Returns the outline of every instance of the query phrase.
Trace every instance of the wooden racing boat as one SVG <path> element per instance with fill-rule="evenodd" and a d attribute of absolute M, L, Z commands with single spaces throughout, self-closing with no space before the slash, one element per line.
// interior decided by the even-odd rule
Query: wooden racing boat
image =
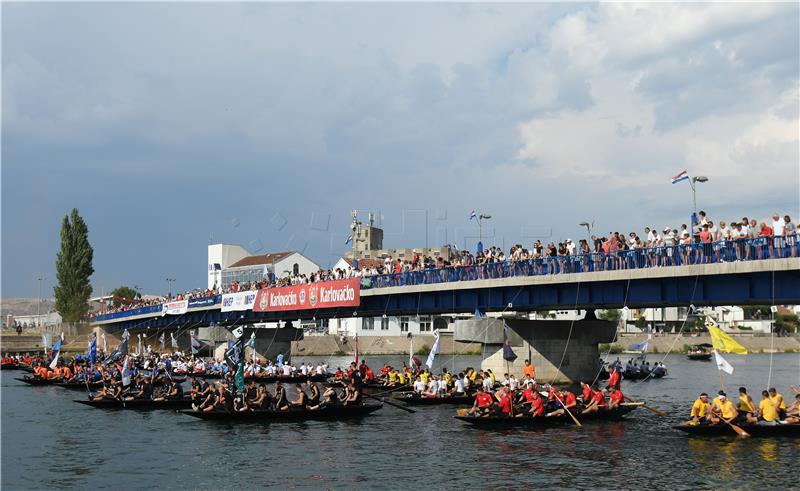
<path fill-rule="evenodd" d="M 60 382 L 60 380 L 50 379 L 45 379 L 26 376 L 21 378 L 16 378 L 14 379 L 26 383 L 30 385 L 35 385 L 37 386 L 42 385 L 54 385 Z"/>
<path fill-rule="evenodd" d="M 82 382 L 75 381 L 73 382 L 60 382 L 53 384 L 56 386 L 69 389 L 79 390 L 83 390 L 87 389 L 87 382 Z M 94 382 L 88 383 L 88 389 L 98 389 L 103 387 L 103 382 L 101 381 Z"/>
<path fill-rule="evenodd" d="M 392 394 L 392 398 L 411 406 L 432 405 L 472 405 L 474 401 L 474 397 L 465 394 L 461 395 L 455 395 L 431 397 L 421 396 L 418 394 L 411 392 L 405 392 L 401 393 Z"/>
<path fill-rule="evenodd" d="M 291 409 L 287 411 L 258 410 L 252 411 L 232 412 L 221 410 L 206 412 L 191 410 L 179 410 L 180 413 L 207 420 L 230 421 L 292 421 L 315 420 L 336 420 L 365 417 L 383 406 L 374 403 L 354 406 L 330 406 L 316 410 L 298 409 Z"/>
<path fill-rule="evenodd" d="M 753 437 L 800 437 L 800 424 L 779 424 L 775 425 L 745 424 L 735 423 Z M 724 423 L 715 425 L 705 424 L 690 425 L 686 423 L 674 426 L 674 428 L 694 436 L 739 436 L 732 427 Z"/>
<path fill-rule="evenodd" d="M 21 369 L 21 366 L 17 363 L 8 363 L 4 364 L 0 364 L 0 370 L 17 370 Z"/>
<path fill-rule="evenodd" d="M 695 345 L 690 346 L 687 352 L 687 357 L 691 360 L 710 361 L 713 354 L 711 350 L 713 349 L 713 345 L 706 343 Z"/>
<path fill-rule="evenodd" d="M 181 399 L 158 401 L 147 399 L 136 399 L 128 401 L 121 401 L 114 399 L 88 400 L 73 400 L 75 402 L 96 408 L 115 409 L 153 410 L 168 409 L 183 409 L 191 407 L 191 400 L 188 396 Z"/>
<path fill-rule="evenodd" d="M 476 428 L 495 428 L 500 429 L 518 427 L 552 427 L 568 425 L 574 425 L 574 421 L 566 414 L 562 416 L 546 417 L 538 417 L 534 418 L 525 416 L 517 417 L 493 416 L 478 416 L 456 415 L 454 418 L 465 422 Z M 592 421 L 619 421 L 627 414 L 643 405 L 643 401 L 635 403 L 622 403 L 620 407 L 613 410 L 602 409 L 596 413 L 584 415 L 577 412 L 572 413 L 581 423 Z"/>

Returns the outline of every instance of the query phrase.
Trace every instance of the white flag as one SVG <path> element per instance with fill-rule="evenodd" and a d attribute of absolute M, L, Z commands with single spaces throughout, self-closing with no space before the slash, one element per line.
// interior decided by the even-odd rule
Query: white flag
<path fill-rule="evenodd" d="M 171 339 L 171 344 L 172 348 L 178 348 L 178 343 L 176 339 L 175 338 L 173 333 L 170 333 Z"/>
<path fill-rule="evenodd" d="M 56 355 L 49 366 L 51 370 L 54 370 L 58 364 L 58 360 L 60 355 L 60 351 L 58 351 L 57 350 Z"/>
<path fill-rule="evenodd" d="M 728 374 L 733 374 L 734 368 L 718 353 L 714 350 L 715 359 L 718 369 L 727 373 Z"/>
<path fill-rule="evenodd" d="M 122 372 L 122 382 L 123 386 L 127 386 L 130 385 L 131 381 L 131 374 L 128 363 L 128 358 L 126 355 L 124 362 Z"/>
<path fill-rule="evenodd" d="M 243 334 L 244 330 L 243 326 L 240 326 L 232 330 L 232 334 L 234 335 L 236 339 L 239 339 Z"/>
<path fill-rule="evenodd" d="M 427 359 L 426 364 L 430 370 L 431 368 L 432 370 L 435 357 L 435 355 L 439 353 L 440 349 L 440 338 L 439 331 L 438 329 L 433 332 L 435 339 L 433 347 L 430 352 Z"/>

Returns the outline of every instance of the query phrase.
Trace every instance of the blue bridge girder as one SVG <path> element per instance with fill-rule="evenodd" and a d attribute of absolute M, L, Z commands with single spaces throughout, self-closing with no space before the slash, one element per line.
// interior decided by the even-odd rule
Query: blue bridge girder
<path fill-rule="evenodd" d="M 340 308 L 275 312 L 221 312 L 218 304 L 192 310 L 179 316 L 156 313 L 130 316 L 95 323 L 110 331 L 151 328 L 162 329 L 214 325 L 222 326 L 245 323 L 306 320 L 328 318 L 445 314 L 450 313 L 471 313 L 478 309 L 487 312 L 508 310 L 517 311 L 668 307 L 672 306 L 763 305 L 800 304 L 800 258 L 788 258 L 748 262 L 698 265 L 640 270 L 629 270 L 530 277 L 520 277 L 380 288 L 362 290 L 360 306 L 356 308 Z"/>

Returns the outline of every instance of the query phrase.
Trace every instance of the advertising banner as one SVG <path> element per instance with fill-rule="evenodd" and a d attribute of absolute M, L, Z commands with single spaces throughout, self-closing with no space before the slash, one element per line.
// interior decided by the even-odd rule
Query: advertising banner
<path fill-rule="evenodd" d="M 282 311 L 293 310 L 316 309 L 336 307 L 356 307 L 360 305 L 360 281 L 358 277 L 349 279 L 298 285 L 284 287 L 263 289 L 259 291 L 253 307 L 253 312 Z"/>
<path fill-rule="evenodd" d="M 210 297 L 205 297 L 199 298 L 189 299 L 188 308 L 211 306 L 215 304 L 219 297 L 215 295 L 216 296 Z"/>
<path fill-rule="evenodd" d="M 188 300 L 179 300 L 162 304 L 162 315 L 180 315 L 186 313 L 188 309 Z"/>
<path fill-rule="evenodd" d="M 242 291 L 244 292 L 239 292 L 222 295 L 221 308 L 221 312 L 244 311 L 253 309 L 258 291 Z"/>

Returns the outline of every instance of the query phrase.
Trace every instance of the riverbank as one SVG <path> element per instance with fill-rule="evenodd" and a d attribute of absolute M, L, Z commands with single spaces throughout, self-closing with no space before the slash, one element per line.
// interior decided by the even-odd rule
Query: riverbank
<path fill-rule="evenodd" d="M 800 353 L 800 335 L 783 336 L 783 337 L 749 333 L 747 334 L 731 334 L 731 337 L 741 344 L 752 353 Z M 702 334 L 677 336 L 673 334 L 650 337 L 647 353 L 686 353 L 688 346 L 707 343 L 711 345 L 711 338 L 706 332 Z M 616 342 L 612 344 L 600 344 L 600 353 L 608 353 L 609 351 L 613 354 L 621 353 L 625 351 L 629 345 L 644 342 L 648 335 L 640 333 L 636 334 L 619 334 Z"/>
<path fill-rule="evenodd" d="M 337 356 L 354 355 L 355 351 L 354 341 L 348 338 L 343 343 L 339 336 L 331 335 L 306 336 L 303 340 L 292 342 L 292 356 Z M 364 356 L 409 354 L 409 339 L 405 336 L 361 336 L 358 342 L 358 352 Z M 467 343 L 454 341 L 452 333 L 442 333 L 440 340 L 440 354 L 447 355 L 480 355 L 482 347 L 480 343 Z M 434 343 L 434 335 L 417 335 L 413 337 L 414 353 L 421 356 L 426 356 L 432 348 Z"/>

